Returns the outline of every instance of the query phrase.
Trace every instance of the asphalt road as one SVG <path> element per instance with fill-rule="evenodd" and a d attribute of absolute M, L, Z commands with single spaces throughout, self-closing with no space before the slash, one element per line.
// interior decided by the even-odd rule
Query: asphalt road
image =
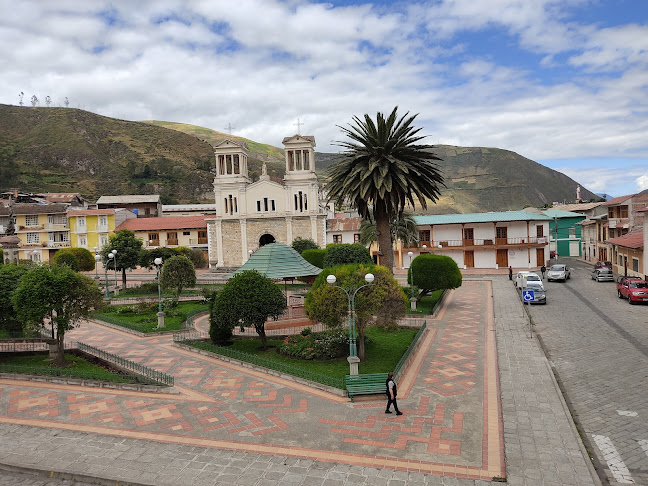
<path fill-rule="evenodd" d="M 572 278 L 566 282 L 545 282 L 548 304 L 531 306 L 530 311 L 537 332 L 553 367 L 566 399 L 581 430 L 586 447 L 610 484 L 635 484 L 648 485 L 648 304 L 631 305 L 617 297 L 615 282 L 595 282 L 590 278 L 591 265 L 572 259 L 561 259 L 561 263 L 568 263 L 572 268 Z"/>

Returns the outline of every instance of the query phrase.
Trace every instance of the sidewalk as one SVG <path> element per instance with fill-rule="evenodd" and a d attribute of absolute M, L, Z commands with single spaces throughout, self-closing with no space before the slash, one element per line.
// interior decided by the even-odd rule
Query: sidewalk
<path fill-rule="evenodd" d="M 164 397 L 126 391 L 116 392 L 43 383 L 0 381 L 0 463 L 50 473 L 63 471 L 77 479 L 96 478 L 121 484 L 166 485 L 262 485 L 294 484 L 336 486 L 348 484 L 387 486 L 441 485 L 482 486 L 505 475 L 510 485 L 598 485 L 589 469 L 550 370 L 535 338 L 530 340 L 519 300 L 506 275 L 465 280 L 462 288 L 453 292 L 436 319 L 428 321 L 429 329 L 415 359 L 399 383 L 399 407 L 406 413 L 401 417 L 383 415 L 384 399 L 354 402 L 286 380 L 179 349 L 162 337 L 139 339 L 125 333 L 93 324 L 75 330 L 75 338 L 174 375 L 181 395 Z"/>

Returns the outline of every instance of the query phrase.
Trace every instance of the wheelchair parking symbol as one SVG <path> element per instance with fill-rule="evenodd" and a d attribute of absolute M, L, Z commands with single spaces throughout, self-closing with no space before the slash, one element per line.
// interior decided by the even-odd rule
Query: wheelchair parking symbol
<path fill-rule="evenodd" d="M 534 301 L 534 291 L 530 290 L 523 290 L 522 293 L 522 297 L 524 302 L 527 302 Z"/>

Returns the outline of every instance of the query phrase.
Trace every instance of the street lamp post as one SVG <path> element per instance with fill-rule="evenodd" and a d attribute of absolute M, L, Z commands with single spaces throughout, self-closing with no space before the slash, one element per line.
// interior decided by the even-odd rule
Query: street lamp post
<path fill-rule="evenodd" d="M 411 296 L 410 301 L 411 309 L 412 311 L 416 310 L 416 300 L 414 287 L 412 262 L 413 252 L 409 250 L 408 254 L 410 261 L 409 270 L 410 274 Z"/>
<path fill-rule="evenodd" d="M 366 284 L 360 286 L 355 288 L 346 288 L 341 286 L 335 285 L 336 279 L 335 275 L 328 275 L 326 279 L 328 284 L 341 290 L 346 294 L 348 302 L 348 316 L 349 338 L 349 357 L 347 358 L 350 366 L 350 375 L 358 375 L 358 364 L 360 360 L 357 356 L 355 318 L 355 296 L 359 290 L 370 285 L 374 280 L 374 275 L 368 272 L 365 277 Z"/>
<path fill-rule="evenodd" d="M 105 286 L 105 296 L 108 300 L 110 297 L 110 293 L 107 275 L 107 260 L 106 260 L 102 258 L 102 263 L 104 268 Z M 108 258 L 110 258 L 113 256 L 110 254 L 108 254 Z"/>
<path fill-rule="evenodd" d="M 157 315 L 158 319 L 158 323 L 157 328 L 164 328 L 165 326 L 164 320 L 165 314 L 162 309 L 161 294 L 161 285 L 160 278 L 162 263 L 162 259 L 158 256 L 154 261 L 156 268 L 157 272 L 158 294 L 158 311 Z"/>
<path fill-rule="evenodd" d="M 111 253 L 113 259 L 114 267 L 115 287 L 115 295 L 117 295 L 117 290 L 118 286 L 117 279 L 117 262 L 116 258 L 117 250 L 113 249 Z"/>

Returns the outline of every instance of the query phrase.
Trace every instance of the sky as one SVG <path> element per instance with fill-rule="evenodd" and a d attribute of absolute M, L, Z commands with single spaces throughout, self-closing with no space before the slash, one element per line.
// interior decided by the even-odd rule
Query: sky
<path fill-rule="evenodd" d="M 591 191 L 617 196 L 648 190 L 648 2 L 644 0 L 471 0 L 398 1 L 212 0 L 64 1 L 0 0 L 0 103 L 18 105 L 20 92 L 26 107 L 36 95 L 40 106 L 64 106 L 67 97 L 69 106 L 127 120 L 165 120 L 207 127 L 258 141 L 281 147 L 282 138 L 298 133 L 315 136 L 319 152 L 337 152 L 344 137 L 339 127 L 349 125 L 355 117 L 390 111 L 397 105 L 400 113 L 418 114 L 415 122 L 428 143 L 505 148 L 567 174 Z"/>

